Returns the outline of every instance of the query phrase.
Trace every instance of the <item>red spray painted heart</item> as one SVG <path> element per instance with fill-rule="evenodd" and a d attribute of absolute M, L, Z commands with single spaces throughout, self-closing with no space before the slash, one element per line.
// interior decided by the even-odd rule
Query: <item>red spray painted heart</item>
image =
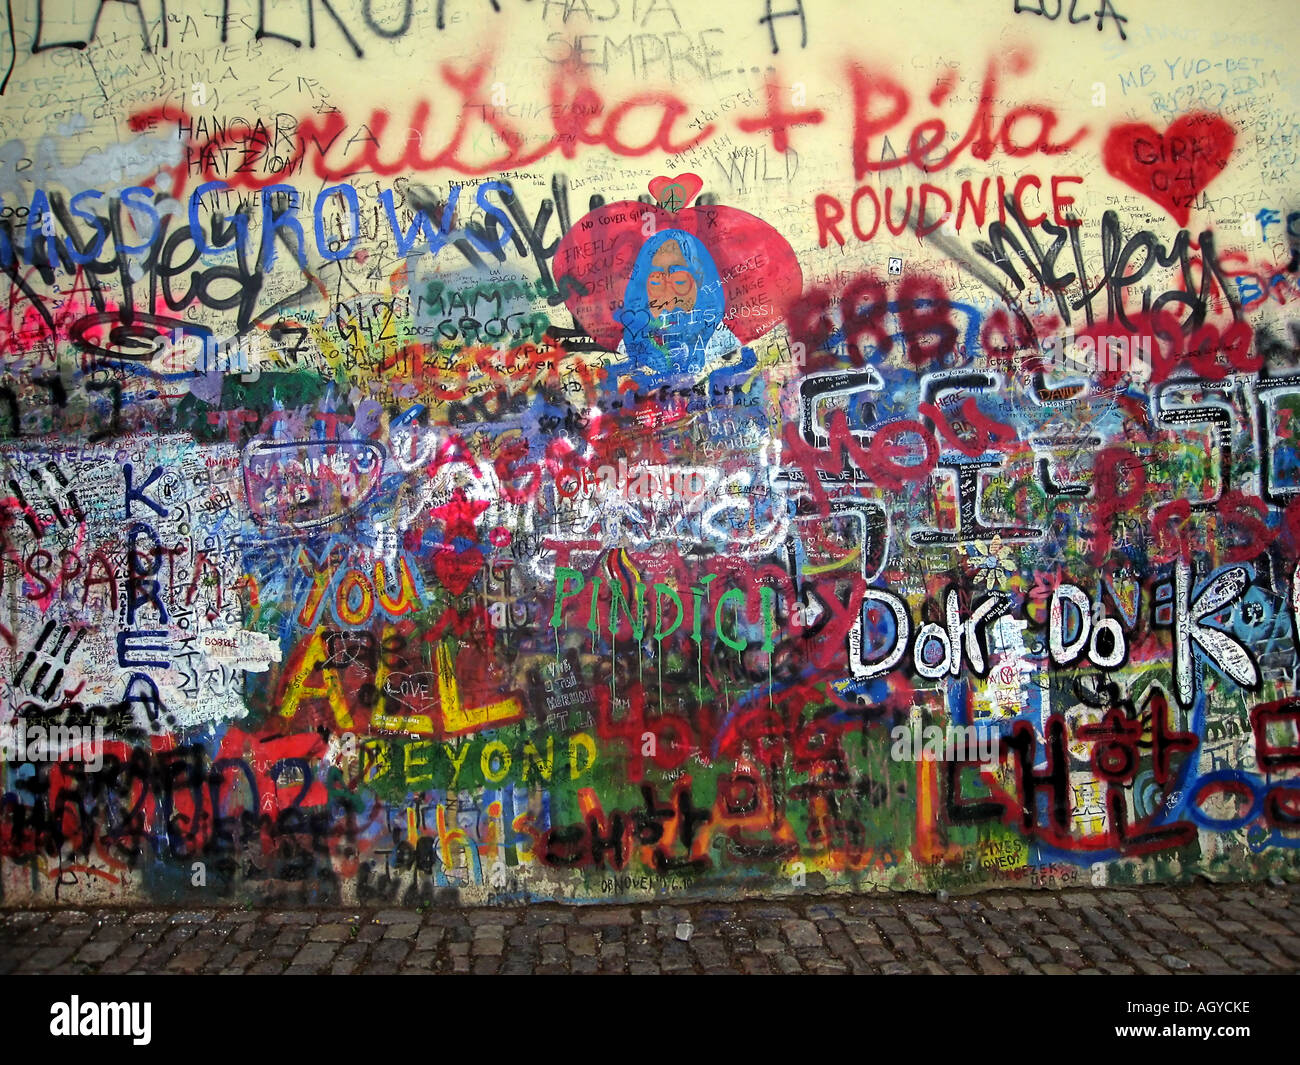
<path fill-rule="evenodd" d="M 484 556 L 479 548 L 473 547 L 457 553 L 451 546 L 446 546 L 435 555 L 433 561 L 433 569 L 440 582 L 454 595 L 463 594 L 484 564 Z"/>
<path fill-rule="evenodd" d="M 1124 124 L 1111 129 L 1104 144 L 1103 161 L 1108 172 L 1166 209 L 1180 226 L 1186 226 L 1196 197 L 1226 167 L 1235 142 L 1236 133 L 1232 126 L 1217 114 L 1193 113 L 1177 118 L 1162 135 L 1149 125 L 1138 123 Z"/>
<path fill-rule="evenodd" d="M 677 211 L 687 206 L 703 187 L 703 180 L 695 173 L 684 173 L 672 177 L 660 176 L 653 179 L 648 183 L 648 187 L 657 204 L 670 211 Z"/>

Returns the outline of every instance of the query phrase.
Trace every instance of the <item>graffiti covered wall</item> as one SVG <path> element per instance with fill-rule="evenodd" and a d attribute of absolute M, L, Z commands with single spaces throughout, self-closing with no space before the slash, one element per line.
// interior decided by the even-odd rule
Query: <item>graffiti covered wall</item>
<path fill-rule="evenodd" d="M 1296 697 L 1300 535 L 1300 104 L 1293 5 L 1125 0 L 931 0 L 911 5 L 822 0 L 330 0 L 108 3 L 13 0 L 6 29 L 0 107 L 0 903 L 243 899 L 260 903 L 597 900 L 825 889 L 965 889 L 1291 876 L 1300 835 L 1300 701 Z"/>

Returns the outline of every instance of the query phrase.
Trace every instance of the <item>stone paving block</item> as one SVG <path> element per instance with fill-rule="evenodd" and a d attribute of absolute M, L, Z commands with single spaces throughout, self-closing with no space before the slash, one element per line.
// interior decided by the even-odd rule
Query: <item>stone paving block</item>
<path fill-rule="evenodd" d="M 1276 936 L 1276 944 L 1278 949 L 1293 958 L 1300 958 L 1300 936 L 1292 935 Z"/>
<path fill-rule="evenodd" d="M 1061 901 L 1064 906 L 1071 909 L 1079 909 L 1085 907 L 1096 907 L 1099 901 L 1093 893 L 1086 891 L 1072 890 L 1061 893 Z"/>
<path fill-rule="evenodd" d="M 1000 959 L 1005 959 L 1014 955 L 1017 951 L 1008 941 L 996 936 L 988 936 L 982 941 L 989 953 Z"/>
<path fill-rule="evenodd" d="M 791 919 L 799 917 L 798 913 L 788 906 L 767 903 L 749 904 L 741 912 L 747 917 L 756 917 L 777 920 Z"/>
<path fill-rule="evenodd" d="M 46 910 L 30 910 L 28 911 L 18 911 L 6 916 L 6 921 L 20 928 L 29 929 L 50 919 L 56 911 Z"/>
<path fill-rule="evenodd" d="M 220 971 L 230 966 L 239 952 L 239 948 L 232 944 L 226 944 L 210 954 L 204 965 L 205 970 L 210 970 Z"/>
<path fill-rule="evenodd" d="M 1207 950 L 1194 950 L 1185 952 L 1180 956 L 1199 972 L 1210 973 L 1224 973 L 1232 971 L 1233 967 L 1222 957 L 1213 951 Z"/>
<path fill-rule="evenodd" d="M 486 910 L 472 910 L 466 912 L 466 918 L 469 924 L 476 927 L 481 926 L 497 926 L 503 929 L 508 926 L 513 926 L 519 922 L 519 915 L 507 909 L 497 907 Z"/>
<path fill-rule="evenodd" d="M 1252 956 L 1243 956 L 1238 958 L 1234 958 L 1232 963 L 1239 970 L 1246 973 L 1257 972 L 1276 972 L 1276 967 L 1263 958 Z M 1292 969 L 1288 971 L 1296 971 Z"/>
<path fill-rule="evenodd" d="M 594 957 L 597 945 L 595 937 L 589 932 L 583 931 L 573 931 L 566 938 L 568 951 L 575 956 Z"/>
<path fill-rule="evenodd" d="M 370 957 L 380 961 L 397 963 L 401 961 L 410 953 L 411 943 L 395 940 L 383 940 L 372 948 Z"/>
<path fill-rule="evenodd" d="M 883 942 L 876 930 L 869 925 L 851 925 L 846 927 L 847 934 L 854 944 L 860 948 L 870 946 L 883 947 Z"/>
<path fill-rule="evenodd" d="M 317 923 L 318 914 L 310 911 L 282 911 L 267 913 L 264 918 L 264 924 L 281 926 L 288 925 L 313 925 Z"/>
<path fill-rule="evenodd" d="M 815 924 L 811 921 L 796 919 L 788 919 L 781 922 L 782 931 L 787 941 L 794 947 L 816 947 L 822 945 L 822 938 Z"/>
<path fill-rule="evenodd" d="M 623 908 L 602 908 L 580 912 L 577 919 L 579 924 L 594 927 L 599 927 L 615 925 L 620 926 L 629 926 L 636 923 L 636 917 L 631 909 Z"/>
<path fill-rule="evenodd" d="M 132 928 L 122 921 L 98 923 L 93 934 L 95 941 L 124 941 L 130 938 Z M 229 930 L 224 933 L 229 936 Z"/>
<path fill-rule="evenodd" d="M 332 961 L 339 949 L 338 944 L 327 942 L 309 942 L 300 949 L 292 958 L 293 964 L 304 965 L 325 965 Z"/>
<path fill-rule="evenodd" d="M 204 965 L 208 958 L 207 952 L 198 950 L 188 950 L 178 954 L 168 962 L 167 967 L 168 971 L 195 972 Z"/>
<path fill-rule="evenodd" d="M 39 972 L 51 969 L 72 957 L 74 949 L 70 946 L 58 947 L 41 947 L 20 959 L 17 972 Z"/>
<path fill-rule="evenodd" d="M 1091 961 L 1098 963 L 1109 962 L 1117 960 L 1116 953 L 1110 947 L 1094 943 L 1081 944 L 1080 950 L 1083 955 Z"/>
<path fill-rule="evenodd" d="M 728 955 L 724 947 L 718 941 L 702 940 L 696 940 L 691 942 L 691 951 L 703 966 L 726 964 Z"/>
<path fill-rule="evenodd" d="M 827 947 L 836 955 L 846 959 L 857 956 L 857 950 L 851 938 L 845 932 L 833 932 L 825 935 L 824 940 Z"/>
<path fill-rule="evenodd" d="M 895 953 L 907 957 L 912 956 L 918 952 L 918 943 L 911 935 L 898 935 L 891 938 L 890 945 Z"/>
<path fill-rule="evenodd" d="M 76 959 L 91 964 L 98 964 L 105 961 L 118 951 L 118 944 L 111 942 L 95 941 L 86 944 L 76 951 Z"/>
<path fill-rule="evenodd" d="M 1141 943 L 1130 941 L 1115 942 L 1115 951 L 1123 957 L 1133 961 L 1149 961 L 1154 960 L 1153 954 Z"/>
<path fill-rule="evenodd" d="M 310 932 L 308 938 L 313 941 L 330 942 L 348 942 L 353 938 L 352 926 L 340 922 L 313 927 Z"/>
<path fill-rule="evenodd" d="M 169 915 L 165 911 L 142 910 L 143 911 L 133 912 L 128 918 L 129 923 L 136 925 L 160 925 L 165 923 Z"/>
<path fill-rule="evenodd" d="M 884 900 L 876 898 L 854 898 L 847 903 L 847 908 L 850 913 L 857 915 L 873 916 L 880 914 L 889 914 L 894 912 L 894 907 Z"/>
<path fill-rule="evenodd" d="M 93 920 L 88 913 L 78 910 L 62 910 L 52 913 L 49 921 L 50 925 L 62 930 L 69 929 L 89 929 L 93 927 Z"/>
<path fill-rule="evenodd" d="M 523 923 L 538 926 L 551 924 L 556 925 L 565 925 L 577 922 L 577 914 L 566 910 L 547 909 L 537 913 L 530 913 L 525 916 Z"/>

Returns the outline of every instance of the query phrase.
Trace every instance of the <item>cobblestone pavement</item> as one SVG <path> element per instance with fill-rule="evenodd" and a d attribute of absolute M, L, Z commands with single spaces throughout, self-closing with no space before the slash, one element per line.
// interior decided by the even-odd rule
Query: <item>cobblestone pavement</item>
<path fill-rule="evenodd" d="M 251 973 L 259 974 L 448 973 L 511 974 L 616 973 L 1127 974 L 1300 972 L 1300 885 L 1254 885 L 1000 893 L 944 899 L 918 895 L 820 896 L 679 905 L 556 906 L 427 911 L 393 909 L 141 911 L 116 909 L 19 911 L 0 914 L 0 974 Z"/>

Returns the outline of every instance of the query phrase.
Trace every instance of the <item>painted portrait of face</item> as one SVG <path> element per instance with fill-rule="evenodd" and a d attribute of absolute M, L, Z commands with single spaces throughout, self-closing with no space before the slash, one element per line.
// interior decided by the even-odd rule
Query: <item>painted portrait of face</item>
<path fill-rule="evenodd" d="M 725 299 L 717 268 L 706 246 L 696 236 L 679 229 L 666 229 L 651 237 L 641 248 L 626 287 L 623 306 L 615 316 L 623 326 L 623 348 L 642 372 L 656 376 L 687 376 L 698 373 L 706 363 L 705 350 L 725 318 Z"/>

